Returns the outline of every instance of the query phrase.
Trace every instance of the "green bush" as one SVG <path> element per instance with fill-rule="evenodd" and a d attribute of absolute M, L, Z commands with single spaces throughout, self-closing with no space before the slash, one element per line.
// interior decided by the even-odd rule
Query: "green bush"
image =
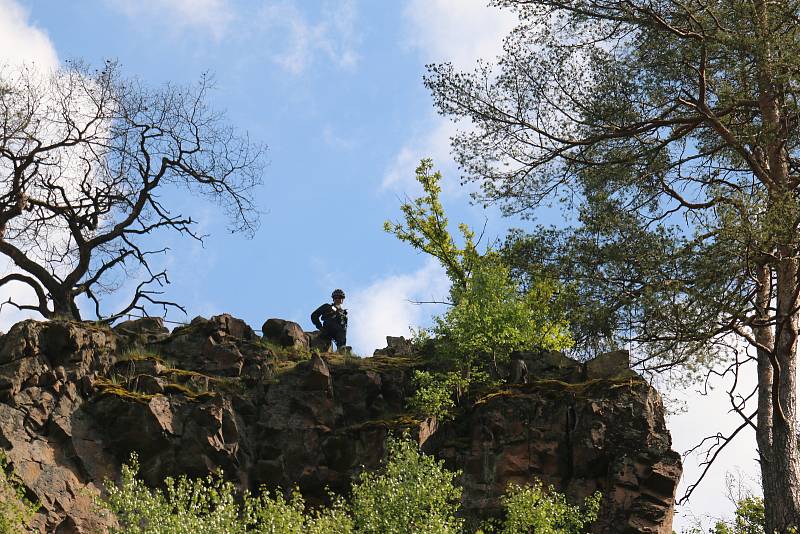
<path fill-rule="evenodd" d="M 164 490 L 148 488 L 138 477 L 139 465 L 135 455 L 122 470 L 122 477 L 119 485 L 106 481 L 107 497 L 97 502 L 117 516 L 120 526 L 115 532 L 127 534 L 241 534 L 245 533 L 282 534 L 385 534 L 414 532 L 436 534 L 460 533 L 462 522 L 455 517 L 462 490 L 453 483 L 458 474 L 446 470 L 440 462 L 420 452 L 416 443 L 407 438 L 389 440 L 387 461 L 379 472 L 363 474 L 353 488 L 352 508 L 340 498 L 334 496 L 330 507 L 308 511 L 301 495 L 295 490 L 287 501 L 281 494 L 272 495 L 266 490 L 258 497 L 246 494 L 237 502 L 233 485 L 218 474 L 195 480 L 166 478 Z"/>
<path fill-rule="evenodd" d="M 488 361 L 496 367 L 497 363 L 506 359 L 511 351 L 538 348 L 557 350 L 569 348 L 573 342 L 559 302 L 559 285 L 544 278 L 531 281 L 527 290 L 523 291 L 498 253 L 488 247 L 484 254 L 479 253 L 474 231 L 464 224 L 458 224 L 462 245 L 456 244 L 456 238 L 448 231 L 448 221 L 440 200 L 442 174 L 433 171 L 431 159 L 424 159 L 416 170 L 416 178 L 424 190 L 424 196 L 401 203 L 404 222 L 384 222 L 384 230 L 415 248 L 436 258 L 445 270 L 451 282 L 449 311 L 435 319 L 435 325 L 431 331 L 439 341 L 438 352 L 447 353 L 465 369 Z"/>
<path fill-rule="evenodd" d="M 24 531 L 39 508 L 39 504 L 32 502 L 26 498 L 24 488 L 19 477 L 10 470 L 4 450 L 0 450 L 0 534 L 17 534 Z"/>
<path fill-rule="evenodd" d="M 356 532 L 360 534 L 406 534 L 410 533 L 443 534 L 454 534 L 462 531 L 463 521 L 455 516 L 460 504 L 462 489 L 453 482 L 460 473 L 448 471 L 442 462 L 420 452 L 416 443 L 407 438 L 403 439 L 390 439 L 388 443 L 388 458 L 383 469 L 375 473 L 365 472 L 352 490 L 352 511 Z"/>
<path fill-rule="evenodd" d="M 568 322 L 559 316 L 552 304 L 558 294 L 556 284 L 543 280 L 538 281 L 528 292 L 521 293 L 517 284 L 512 281 L 509 268 L 502 263 L 496 254 L 488 253 L 473 260 L 471 273 L 462 286 L 456 285 L 450 290 L 455 304 L 442 316 L 435 318 L 434 334 L 441 339 L 448 340 L 452 345 L 452 350 L 471 365 L 482 358 L 490 360 L 493 365 L 507 361 L 511 351 L 538 348 L 549 350 L 562 350 L 573 345 Z"/>
<path fill-rule="evenodd" d="M 246 499 L 245 504 L 245 515 L 248 519 L 248 524 L 251 528 L 247 531 L 262 534 L 351 534 L 353 530 L 352 520 L 349 515 L 345 502 L 339 497 L 332 496 L 332 506 L 306 512 L 306 504 L 301 494 L 296 489 L 288 502 L 280 493 L 271 498 L 269 491 L 264 491 L 258 499 Z"/>
<path fill-rule="evenodd" d="M 112 531 L 129 534 L 220 534 L 244 532 L 247 519 L 240 514 L 240 508 L 235 499 L 233 485 L 223 480 L 219 474 L 193 480 L 181 477 L 176 480 L 171 478 L 165 479 L 165 490 L 151 489 L 138 477 L 139 467 L 137 457 L 133 455 L 129 465 L 123 465 L 120 486 L 106 481 L 108 496 L 102 504 L 115 514 L 121 528 Z"/>
<path fill-rule="evenodd" d="M 502 531 L 503 534 L 580 534 L 596 520 L 602 494 L 596 492 L 585 500 L 583 508 L 568 504 L 563 494 L 554 491 L 551 486 L 546 492 L 539 481 L 527 486 L 511 485 L 501 500 L 507 512 Z"/>
<path fill-rule="evenodd" d="M 458 391 L 467 387 L 469 383 L 468 379 L 463 378 L 459 372 L 439 373 L 434 373 L 427 371 L 415 370 L 414 381 L 416 388 L 414 395 L 408 401 L 409 408 L 418 414 L 427 417 L 436 417 L 440 422 L 452 418 L 452 412 L 456 405 L 453 397 L 458 395 Z"/>
<path fill-rule="evenodd" d="M 269 534 L 347 534 L 352 532 L 351 522 L 343 501 L 335 497 L 331 507 L 309 513 L 305 512 L 305 503 L 299 492 L 293 491 L 288 501 L 280 494 L 273 495 L 264 490 L 258 498 L 246 493 L 237 501 L 234 484 L 224 480 L 219 473 L 200 479 L 166 478 L 164 490 L 148 488 L 138 477 L 139 463 L 134 454 L 129 464 L 123 466 L 120 486 L 106 481 L 107 498 L 98 500 L 99 505 L 115 514 L 121 527 L 112 532 L 128 534 L 240 534 L 248 533 Z"/>
<path fill-rule="evenodd" d="M 442 462 L 420 452 L 416 443 L 405 436 L 387 441 L 387 461 L 377 472 L 365 472 L 353 486 L 351 503 L 332 495 L 330 506 L 309 511 L 303 498 L 296 489 L 287 499 L 280 493 L 273 495 L 265 489 L 258 498 L 246 493 L 237 500 L 233 485 L 218 474 L 195 480 L 185 478 L 167 479 L 163 490 L 148 488 L 138 477 L 139 466 L 135 456 L 123 467 L 121 484 L 105 483 L 108 495 L 105 499 L 98 498 L 98 504 L 116 515 L 120 527 L 112 532 L 128 534 L 388 534 L 458 534 L 466 532 L 463 519 L 457 517 L 462 490 L 455 482 L 460 473 L 447 470 Z M 529 486 L 511 486 L 502 501 L 508 513 L 499 531 L 503 534 L 570 534 L 582 532 L 596 519 L 600 498 L 599 492 L 587 499 L 583 507 L 569 505 L 562 494 L 550 490 L 545 492 L 539 483 Z M 1 531 L 16 534 L 19 530 Z"/>

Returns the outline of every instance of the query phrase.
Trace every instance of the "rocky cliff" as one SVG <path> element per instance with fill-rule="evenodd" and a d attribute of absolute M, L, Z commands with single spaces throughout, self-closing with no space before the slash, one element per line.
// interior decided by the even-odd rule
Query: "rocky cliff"
<path fill-rule="evenodd" d="M 344 493 L 357 471 L 379 465 L 388 433 L 410 429 L 425 451 L 444 459 L 450 468 L 462 469 L 463 509 L 468 516 L 483 517 L 499 512 L 498 499 L 509 482 L 525 483 L 535 477 L 578 500 L 598 489 L 603 493 L 601 515 L 593 532 L 670 534 L 675 490 L 681 471 L 679 457 L 672 449 L 658 393 L 627 368 L 627 353 L 610 353 L 584 365 L 553 353 L 516 354 L 512 383 L 477 395 L 446 425 L 407 414 L 406 400 L 413 391 L 412 371 L 426 366 L 426 358 L 415 355 L 402 339 L 390 339 L 390 346 L 367 359 L 313 351 L 316 341 L 293 323 L 273 319 L 263 325 L 264 339 L 239 320 L 224 314 L 207 320 L 200 317 L 170 333 L 157 319 L 130 321 L 112 329 L 88 323 L 26 321 L 18 324 L 0 339 L 0 443 L 29 492 L 44 504 L 35 525 L 43 533 L 102 533 L 110 519 L 98 517 L 91 504 L 92 494 L 100 490 L 104 478 L 115 479 L 131 452 L 138 452 L 145 480 L 155 485 L 169 475 L 203 475 L 217 468 L 243 488 L 298 486 L 310 502 L 324 502 L 327 488 Z"/>

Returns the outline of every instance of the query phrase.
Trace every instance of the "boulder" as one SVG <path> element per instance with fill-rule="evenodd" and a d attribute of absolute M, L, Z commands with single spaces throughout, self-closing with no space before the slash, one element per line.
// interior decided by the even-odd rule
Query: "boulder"
<path fill-rule="evenodd" d="M 638 376 L 635 372 L 630 369 L 630 357 L 628 351 L 624 350 L 619 350 L 598 355 L 594 359 L 590 360 L 585 363 L 586 375 L 586 379 L 604 379 L 627 376 L 632 377 Z"/>
<path fill-rule="evenodd" d="M 224 376 L 240 376 L 244 363 L 244 357 L 235 343 L 227 340 L 218 343 L 212 336 L 209 336 L 203 346 L 202 350 L 203 364 L 199 368 L 209 373 Z"/>
<path fill-rule="evenodd" d="M 226 376 L 239 376 L 246 362 L 251 367 L 263 367 L 259 364 L 268 356 L 264 348 L 254 342 L 257 338 L 253 330 L 243 321 L 226 314 L 207 319 L 200 317 L 194 318 L 189 325 L 176 328 L 169 337 L 152 346 L 153 350 L 159 354 L 162 359 L 169 359 L 177 368 Z"/>
<path fill-rule="evenodd" d="M 519 360 L 525 364 L 528 380 L 536 380 L 542 378 L 554 379 L 566 382 L 577 382 L 583 380 L 583 368 L 580 362 L 571 359 L 562 353 L 555 351 L 521 352 L 514 351 L 511 355 L 511 361 Z"/>
<path fill-rule="evenodd" d="M 314 353 L 308 365 L 308 373 L 304 381 L 306 389 L 317 390 L 322 390 L 331 396 L 333 395 L 333 390 L 331 374 L 327 364 L 317 353 Z"/>
<path fill-rule="evenodd" d="M 323 336 L 319 329 L 314 331 L 305 333 L 309 341 L 309 348 L 313 351 L 327 352 L 331 351 L 332 347 L 332 343 L 327 337 Z"/>
<path fill-rule="evenodd" d="M 216 316 L 212 316 L 209 322 L 213 324 L 218 330 L 234 338 L 241 340 L 255 340 L 257 336 L 251 327 L 242 320 L 234 317 L 229 314 L 223 314 Z"/>
<path fill-rule="evenodd" d="M 128 381 L 127 388 L 132 391 L 150 395 L 163 394 L 165 390 L 164 387 L 165 383 L 164 379 L 145 374 L 140 374 Z"/>
<path fill-rule="evenodd" d="M 291 347 L 299 349 L 309 349 L 309 337 L 297 323 L 281 319 L 271 318 L 266 321 L 262 327 L 262 337 L 266 340 L 277 344 L 283 347 Z"/>
<path fill-rule="evenodd" d="M 169 331 L 164 325 L 164 320 L 160 317 L 147 317 L 125 321 L 115 325 L 113 331 L 126 340 L 129 347 L 144 347 L 149 344 L 155 343 L 164 339 L 169 335 Z"/>
<path fill-rule="evenodd" d="M 403 337 L 386 336 L 387 347 L 380 349 L 376 349 L 373 354 L 373 356 L 411 356 L 413 353 L 413 346 L 410 341 L 407 340 Z"/>

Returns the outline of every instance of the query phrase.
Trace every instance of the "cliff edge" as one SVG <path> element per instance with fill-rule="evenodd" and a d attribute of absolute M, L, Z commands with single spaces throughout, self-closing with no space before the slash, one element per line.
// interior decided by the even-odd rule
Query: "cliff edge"
<path fill-rule="evenodd" d="M 326 501 L 326 488 L 345 493 L 356 472 L 379 465 L 389 433 L 409 429 L 425 451 L 445 460 L 449 468 L 462 470 L 464 514 L 478 518 L 499 513 L 499 497 L 510 482 L 524 483 L 535 477 L 578 500 L 599 489 L 604 495 L 594 533 L 671 533 L 675 490 L 681 473 L 680 457 L 672 450 L 659 393 L 627 368 L 627 352 L 610 353 L 583 364 L 556 353 L 516 353 L 512 383 L 477 393 L 446 424 L 409 414 L 406 401 L 413 392 L 412 372 L 429 364 L 400 338 L 389 338 L 389 346 L 369 359 L 312 351 L 316 341 L 293 323 L 277 320 L 265 322 L 263 339 L 242 321 L 224 314 L 168 331 L 158 319 L 130 321 L 111 328 L 93 323 L 24 321 L 0 338 L 0 443 L 29 492 L 43 504 L 34 524 L 42 533 L 102 533 L 113 519 L 98 516 L 91 502 L 105 478 L 115 480 L 132 452 L 138 452 L 142 476 L 152 485 L 171 475 L 200 476 L 218 468 L 242 488 L 298 486 L 310 503 Z"/>

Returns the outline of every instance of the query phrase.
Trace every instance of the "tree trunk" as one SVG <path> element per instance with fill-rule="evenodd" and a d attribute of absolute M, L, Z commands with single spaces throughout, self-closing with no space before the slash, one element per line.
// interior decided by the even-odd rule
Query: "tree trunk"
<path fill-rule="evenodd" d="M 51 294 L 51 298 L 53 303 L 53 311 L 48 315 L 47 319 L 59 319 L 80 321 L 81 319 L 80 313 L 74 302 L 74 297 L 70 291 L 64 291 L 55 295 Z"/>
<path fill-rule="evenodd" d="M 788 533 L 791 526 L 800 528 L 800 483 L 798 479 L 797 440 L 793 430 L 796 425 L 778 422 L 776 416 L 772 430 L 773 442 L 769 451 L 760 450 L 761 469 L 765 509 L 765 532 L 772 533 Z"/>
<path fill-rule="evenodd" d="M 772 385 L 773 377 L 771 355 L 774 351 L 774 334 L 769 322 L 769 308 L 772 297 L 772 284 L 771 269 L 764 264 L 758 267 L 758 291 L 756 299 L 756 308 L 759 319 L 753 328 L 755 339 L 758 345 L 757 357 L 758 402 L 756 439 L 759 451 L 765 452 L 772 450 Z M 761 457 L 761 464 L 763 467 L 765 459 Z"/>
<path fill-rule="evenodd" d="M 759 434 L 767 429 L 760 424 L 762 416 L 771 420 L 770 444 L 763 435 L 758 436 L 765 507 L 765 524 L 767 533 L 787 533 L 792 526 L 800 529 L 800 472 L 799 468 L 796 429 L 796 366 L 798 329 L 797 294 L 797 261 L 793 259 L 783 259 L 776 270 L 777 309 L 773 350 L 771 356 L 770 367 L 765 367 L 759 359 L 759 388 L 766 384 L 769 378 L 766 373 L 771 372 L 769 413 L 762 413 L 762 406 L 759 402 Z"/>

